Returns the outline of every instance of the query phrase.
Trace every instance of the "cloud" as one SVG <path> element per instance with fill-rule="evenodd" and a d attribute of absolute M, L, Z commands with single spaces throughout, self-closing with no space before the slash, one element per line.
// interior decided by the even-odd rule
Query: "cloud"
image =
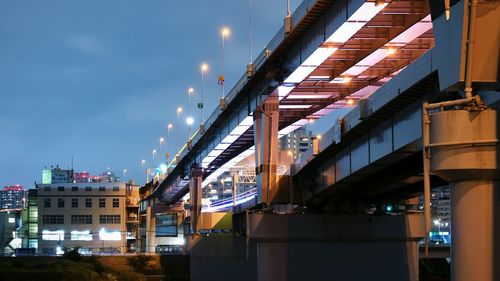
<path fill-rule="evenodd" d="M 94 54 L 102 54 L 106 52 L 106 48 L 104 43 L 100 40 L 94 37 L 86 35 L 73 35 L 65 39 L 67 40 L 64 42 L 70 47 L 87 53 Z"/>

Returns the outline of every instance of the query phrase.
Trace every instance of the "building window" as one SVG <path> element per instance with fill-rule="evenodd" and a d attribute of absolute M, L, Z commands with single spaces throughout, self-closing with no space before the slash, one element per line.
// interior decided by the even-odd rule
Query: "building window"
<path fill-rule="evenodd" d="M 43 215 L 42 218 L 42 223 L 45 224 L 64 224 L 64 215 Z"/>
<path fill-rule="evenodd" d="M 92 215 L 71 215 L 71 224 L 92 224 Z"/>
<path fill-rule="evenodd" d="M 51 189 L 51 187 L 49 186 L 45 186 L 44 189 L 44 191 L 50 191 Z"/>
<path fill-rule="evenodd" d="M 99 191 L 105 191 L 105 187 L 104 186 L 100 186 L 99 189 Z"/>
<path fill-rule="evenodd" d="M 43 230 L 42 233 L 42 239 L 45 240 L 60 241 L 64 240 L 64 236 L 65 232 L 62 230 L 51 231 L 47 230 Z"/>
<path fill-rule="evenodd" d="M 72 208 L 78 208 L 78 198 L 72 198 Z"/>
<path fill-rule="evenodd" d="M 44 207 L 47 208 L 51 208 L 51 199 L 49 198 L 45 198 L 44 201 Z"/>
<path fill-rule="evenodd" d="M 86 198 L 85 200 L 85 204 L 86 208 L 92 208 L 92 199 L 90 198 Z"/>
<path fill-rule="evenodd" d="M 72 189 L 72 191 L 78 191 L 78 187 L 77 186 L 73 186 Z"/>
<path fill-rule="evenodd" d="M 64 208 L 65 206 L 65 202 L 64 198 L 58 198 L 58 208 Z"/>
<path fill-rule="evenodd" d="M 102 224 L 120 224 L 121 222 L 121 216 L 119 215 L 100 215 L 99 218 L 99 223 Z"/>
<path fill-rule="evenodd" d="M 90 186 L 86 186 L 85 189 L 85 191 L 92 191 L 92 187 Z"/>
<path fill-rule="evenodd" d="M 64 186 L 58 186 L 58 191 L 64 191 L 65 190 Z"/>
<path fill-rule="evenodd" d="M 177 213 L 169 213 L 165 214 L 160 214 L 156 216 L 156 237 L 175 237 L 178 235 L 177 224 Z"/>
<path fill-rule="evenodd" d="M 113 208 L 119 208 L 119 198 L 113 198 L 112 204 L 113 206 Z"/>
<path fill-rule="evenodd" d="M 105 208 L 106 206 L 106 202 L 105 198 L 99 198 L 99 208 Z"/>
<path fill-rule="evenodd" d="M 71 240 L 74 241 L 92 241 L 92 234 L 90 231 L 86 230 L 87 231 L 71 231 Z"/>
<path fill-rule="evenodd" d="M 121 235 L 120 231 L 108 231 L 104 229 L 103 229 L 99 231 L 99 236 L 100 240 L 121 241 Z"/>
<path fill-rule="evenodd" d="M 112 189 L 114 191 L 119 191 L 119 186 L 113 186 Z"/>

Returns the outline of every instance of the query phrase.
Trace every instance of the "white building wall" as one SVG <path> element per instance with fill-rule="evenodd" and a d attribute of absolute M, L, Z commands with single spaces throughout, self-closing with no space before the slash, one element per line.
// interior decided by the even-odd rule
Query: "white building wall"
<path fill-rule="evenodd" d="M 39 253 L 44 254 L 50 254 L 54 253 L 57 247 L 66 248 L 79 247 L 87 249 L 93 253 L 109 252 L 113 252 L 125 253 L 127 248 L 126 233 L 126 184 L 121 182 L 114 182 L 110 183 L 71 183 L 42 185 L 38 185 L 38 210 L 39 232 Z M 72 240 L 71 231 L 90 232 L 91 241 L 77 240 Z M 72 215 L 92 215 L 92 224 L 82 223 L 72 223 Z M 119 223 L 110 223 L 102 224 L 100 221 L 100 215 L 119 215 L 120 219 Z M 64 219 L 63 223 L 47 223 L 43 217 L 48 215 L 63 215 Z M 114 238 L 118 240 L 104 240 L 105 236 L 109 236 L 109 232 L 119 232 L 119 237 Z M 64 231 L 64 235 L 60 234 L 56 234 L 51 236 L 43 235 L 44 231 Z M 45 207 L 45 199 L 51 199 L 51 207 Z M 72 199 L 78 199 L 78 207 L 72 207 Z M 100 207 L 99 203 L 99 199 L 105 199 L 105 207 Z M 64 207 L 58 207 L 58 199 L 64 200 Z M 118 199 L 119 207 L 113 207 L 113 199 Z M 86 207 L 86 200 L 91 200 L 91 207 Z M 58 187 L 64 187 L 64 191 L 60 191 Z M 73 191 L 73 187 L 77 187 L 77 191 Z M 104 191 L 100 190 L 99 187 L 104 187 Z M 118 191 L 112 189 L 118 186 Z M 91 187 L 90 192 L 85 188 Z M 51 238 L 56 240 L 47 240 L 47 238 Z M 50 191 L 45 189 L 50 186 Z M 72 239 L 76 239 L 75 234 Z"/>

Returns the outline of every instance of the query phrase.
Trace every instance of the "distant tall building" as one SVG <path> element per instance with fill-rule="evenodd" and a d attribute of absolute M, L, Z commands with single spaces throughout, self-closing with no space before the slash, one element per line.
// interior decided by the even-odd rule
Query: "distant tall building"
<path fill-rule="evenodd" d="M 74 178 L 74 182 L 79 183 L 91 182 L 90 181 L 90 176 L 89 172 L 76 172 L 73 174 Z"/>
<path fill-rule="evenodd" d="M 306 128 L 301 128 L 284 136 L 280 140 L 280 147 L 282 150 L 291 151 L 293 155 L 294 159 L 298 159 L 308 148 L 312 146 L 312 132 L 305 129 Z"/>
<path fill-rule="evenodd" d="M 5 186 L 0 192 L 0 209 L 20 209 L 25 206 L 26 198 L 26 193 L 21 185 L 13 185 L 11 186 Z"/>
<path fill-rule="evenodd" d="M 42 184 L 50 184 L 65 183 L 69 183 L 74 181 L 73 174 L 73 170 L 66 170 L 60 169 L 58 165 L 54 168 L 52 165 L 50 169 L 46 168 L 45 168 L 42 173 Z"/>
<path fill-rule="evenodd" d="M 97 176 L 90 176 L 90 182 L 119 182 L 120 178 L 117 176 L 112 172 L 108 170 Z"/>

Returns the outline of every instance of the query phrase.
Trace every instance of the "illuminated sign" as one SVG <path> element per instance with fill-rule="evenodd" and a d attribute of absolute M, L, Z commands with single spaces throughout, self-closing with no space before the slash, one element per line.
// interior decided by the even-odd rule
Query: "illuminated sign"
<path fill-rule="evenodd" d="M 42 173 L 42 184 L 51 184 L 52 182 L 52 171 L 49 169 L 44 169 Z"/>

